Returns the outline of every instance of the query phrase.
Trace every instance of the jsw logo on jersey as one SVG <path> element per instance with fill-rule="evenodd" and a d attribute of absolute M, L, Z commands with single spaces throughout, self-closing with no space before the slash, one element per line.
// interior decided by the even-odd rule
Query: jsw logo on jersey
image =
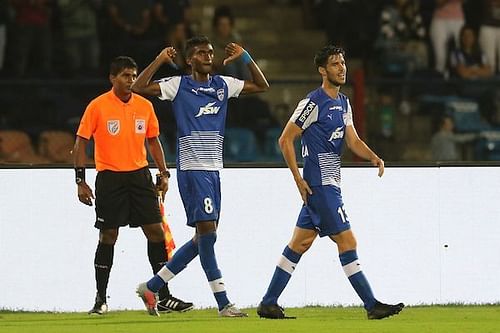
<path fill-rule="evenodd" d="M 195 117 L 199 117 L 203 115 L 217 114 L 219 112 L 220 108 L 220 106 L 213 106 L 217 103 L 215 102 L 211 102 L 204 106 L 200 107 L 199 112 Z"/>
<path fill-rule="evenodd" d="M 340 139 L 344 137 L 344 134 L 343 127 L 339 127 L 334 131 L 333 131 L 328 141 L 332 141 L 336 139 Z"/>

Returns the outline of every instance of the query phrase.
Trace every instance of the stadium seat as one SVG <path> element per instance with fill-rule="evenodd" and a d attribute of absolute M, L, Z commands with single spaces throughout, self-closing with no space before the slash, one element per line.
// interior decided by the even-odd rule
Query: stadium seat
<path fill-rule="evenodd" d="M 39 138 L 38 151 L 41 156 L 45 158 L 54 163 L 70 163 L 73 161 L 73 157 L 71 156 L 71 152 L 73 148 L 75 140 L 75 136 L 69 132 L 59 131 L 45 131 L 40 134 Z"/>
<path fill-rule="evenodd" d="M 480 133 L 480 138 L 476 144 L 476 153 L 475 160 L 494 161 L 500 161 L 500 131 L 496 131 L 490 130 L 492 131 L 484 131 Z"/>
<path fill-rule="evenodd" d="M 446 109 L 446 113 L 452 116 L 455 126 L 455 130 L 460 133 L 475 132 L 479 132 L 484 131 L 490 129 L 490 125 L 482 119 L 479 110 L 479 104 L 475 101 L 470 99 L 456 98 L 447 101 L 445 105 Z"/>
<path fill-rule="evenodd" d="M 262 161 L 269 162 L 284 162 L 283 156 L 281 150 L 279 146 L 278 140 L 282 132 L 283 128 L 271 128 L 266 131 L 264 146 L 263 151 L 264 155 L 262 157 Z M 303 161 L 302 154 L 301 141 L 299 136 L 295 142 L 294 146 L 296 155 L 297 162 L 302 163 Z"/>
<path fill-rule="evenodd" d="M 256 140 L 255 136 L 251 130 L 242 128 L 227 128 L 225 132 L 225 141 L 224 150 L 225 160 L 229 162 L 252 162 L 257 160 L 257 154 L 258 156 Z"/>
<path fill-rule="evenodd" d="M 169 163 L 175 163 L 176 158 L 176 154 L 174 150 L 173 152 L 166 138 L 163 134 L 160 134 L 159 137 L 160 142 L 162 146 L 165 156 L 166 161 Z M 151 166 L 152 164 L 153 166 L 154 161 L 148 149 L 147 151 L 147 159 Z M 147 145 L 146 143 L 146 147 L 148 147 Z"/>
<path fill-rule="evenodd" d="M 93 161 L 94 159 L 95 146 L 93 138 L 90 138 L 90 139 L 86 146 L 86 156 Z"/>
<path fill-rule="evenodd" d="M 282 153 L 281 152 L 278 141 L 282 130 L 279 128 L 271 128 L 266 131 L 264 145 L 263 150 L 264 154 L 263 159 L 266 161 L 274 162 L 275 161 L 283 161 Z"/>
<path fill-rule="evenodd" d="M 37 155 L 34 150 L 30 138 L 27 133 L 15 130 L 2 130 L 0 133 L 0 161 L 8 163 L 26 163 L 41 164 L 50 162 L 47 159 Z"/>

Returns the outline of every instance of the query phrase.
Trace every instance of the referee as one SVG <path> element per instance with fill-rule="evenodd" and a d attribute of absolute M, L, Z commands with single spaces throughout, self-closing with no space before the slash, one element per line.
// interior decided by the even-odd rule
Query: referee
<path fill-rule="evenodd" d="M 167 168 L 163 151 L 159 141 L 159 124 L 152 105 L 148 100 L 132 92 L 131 87 L 137 76 L 137 65 L 131 57 L 119 56 L 111 62 L 109 78 L 112 84 L 112 89 L 91 101 L 85 111 L 78 128 L 74 151 L 75 180 L 77 185 L 79 200 L 90 207 L 95 198 L 96 210 L 95 228 L 99 229 L 99 240 L 94 261 L 97 292 L 94 305 L 88 314 L 104 314 L 108 311 L 106 290 L 113 261 L 114 245 L 117 239 L 119 228 L 123 226 L 141 227 L 148 241 L 148 258 L 155 274 L 167 261 L 161 217 L 157 200 L 157 195 L 148 166 L 146 155 L 145 140 L 160 173 L 161 182 L 157 185 L 162 194 L 167 191 L 170 174 Z M 95 185 L 96 197 L 85 180 L 85 147 L 92 136 L 95 143 L 95 165 L 98 172 Z M 191 309 L 194 305 L 173 297 L 166 286 L 160 293 L 160 299 L 165 305 L 167 311 L 186 311 Z"/>

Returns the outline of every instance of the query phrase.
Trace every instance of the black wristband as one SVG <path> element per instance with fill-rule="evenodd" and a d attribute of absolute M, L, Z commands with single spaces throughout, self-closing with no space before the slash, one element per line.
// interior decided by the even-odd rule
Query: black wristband
<path fill-rule="evenodd" d="M 83 167 L 76 167 L 75 170 L 75 180 L 76 184 L 80 184 L 85 182 L 85 168 Z"/>

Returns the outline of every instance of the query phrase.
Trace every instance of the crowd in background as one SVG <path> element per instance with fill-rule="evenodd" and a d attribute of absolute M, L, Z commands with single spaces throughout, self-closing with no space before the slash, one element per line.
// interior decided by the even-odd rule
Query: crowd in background
<path fill-rule="evenodd" d="M 229 41 L 242 41 L 241 37 L 234 28 L 235 18 L 230 7 L 222 5 L 216 8 L 212 18 L 194 17 L 190 0 L 0 0 L 0 70 L 4 76 L 19 77 L 59 77 L 94 76 L 98 74 L 98 70 L 106 67 L 110 59 L 119 54 L 129 54 L 142 66 L 160 50 L 167 45 L 175 46 L 181 51 L 177 61 L 181 69 L 185 68 L 182 50 L 186 39 L 197 33 L 203 33 L 211 36 L 217 49 L 222 50 L 222 46 Z M 395 75 L 431 69 L 444 76 L 455 75 L 463 77 L 489 77 L 498 71 L 498 54 L 500 50 L 500 0 L 383 0 L 377 1 L 355 0 L 304 0 L 299 1 L 270 1 L 283 6 L 301 6 L 305 16 L 304 22 L 297 22 L 308 28 L 324 29 L 328 41 L 344 46 L 351 57 L 361 58 L 369 65 L 380 66 L 380 74 Z M 212 31 L 199 31 L 199 22 L 207 19 L 212 20 Z M 464 71 L 458 68 L 461 64 L 485 67 L 478 71 Z M 231 69 L 235 75 L 246 76 L 245 69 Z M 460 30 L 467 28 L 464 37 Z"/>
<path fill-rule="evenodd" d="M 216 6 L 209 17 L 197 17 L 192 9 L 195 2 L 188 0 L 0 0 L 0 75 L 4 83 L 12 79 L 59 79 L 106 78 L 110 58 L 125 54 L 134 58 L 142 69 L 164 46 L 171 45 L 177 48 L 176 69 L 167 66 L 158 74 L 162 76 L 189 73 L 183 51 L 186 40 L 195 34 L 206 34 L 211 38 L 215 51 L 215 68 L 217 72 L 245 79 L 249 76 L 245 65 L 238 61 L 228 66 L 222 66 L 224 46 L 231 41 L 243 43 L 244 37 L 237 30 L 237 18 L 232 11 L 230 2 Z M 360 59 L 368 77 L 421 78 L 458 78 L 466 80 L 487 80 L 498 76 L 500 56 L 500 0 L 269 0 L 269 5 L 301 7 L 304 21 L 296 23 L 307 29 L 323 30 L 327 40 L 345 48 L 349 58 Z M 96 92 L 79 91 L 56 97 L 57 103 L 45 107 L 77 110 L 64 116 L 74 126 L 82 110 L 74 105 L 83 106 Z M 497 126 L 500 120 L 494 107 L 496 90 L 472 89 L 468 86 L 462 93 L 480 101 L 481 111 L 487 122 Z M 30 135 L 37 136 L 43 128 L 36 128 L 37 120 L 22 118 L 17 111 L 0 111 L 0 130 L 32 123 L 29 127 Z M 273 118 L 265 102 L 259 99 L 246 101 L 248 107 L 260 110 L 253 132 L 279 126 L 280 121 Z M 235 112 L 238 116 L 232 118 L 233 126 L 249 125 L 246 112 Z M 161 113 L 160 118 L 166 133 L 176 134 L 169 125 L 168 113 Z M 202 31 L 200 21 L 210 20 L 210 31 Z M 22 109 L 16 100 L 9 101 L 7 97 L 3 104 L 6 109 L 11 104 Z M 392 98 L 381 92 L 381 102 L 390 104 Z M 47 96 L 55 93 L 48 88 L 42 95 Z M 52 127 L 62 119 L 53 119 Z M 26 108 L 34 107 L 26 101 Z M 295 42 L 300 48 L 300 39 Z"/>

